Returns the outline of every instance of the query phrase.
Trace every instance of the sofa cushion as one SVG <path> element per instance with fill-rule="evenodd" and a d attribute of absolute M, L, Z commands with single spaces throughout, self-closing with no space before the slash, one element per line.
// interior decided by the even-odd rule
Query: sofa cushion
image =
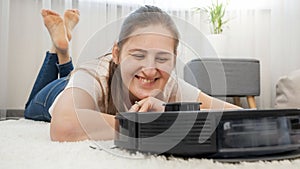
<path fill-rule="evenodd" d="M 276 90 L 275 107 L 278 108 L 300 108 L 300 69 L 290 73 L 287 75 L 280 78 L 276 85 Z"/>

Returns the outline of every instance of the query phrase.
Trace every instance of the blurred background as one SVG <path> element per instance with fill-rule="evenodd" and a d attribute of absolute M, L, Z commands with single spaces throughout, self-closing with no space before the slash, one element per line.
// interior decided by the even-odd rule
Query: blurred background
<path fill-rule="evenodd" d="M 77 8 L 80 10 L 80 21 L 73 33 L 73 37 L 71 45 L 71 54 L 75 64 L 79 59 L 85 46 L 94 34 L 109 24 L 126 16 L 132 11 L 140 6 L 145 4 L 158 6 L 170 14 L 183 20 L 191 25 L 209 39 L 211 33 L 209 23 L 209 16 L 202 12 L 196 12 L 194 8 L 206 8 L 216 1 L 204 0 L 165 0 L 161 1 L 155 0 L 128 0 L 124 1 L 118 0 L 0 0 L 0 7 L 0 109 L 23 109 L 28 97 L 33 84 L 46 52 L 51 46 L 51 41 L 47 31 L 43 24 L 42 18 L 39 11 L 43 8 L 52 9 L 63 15 L 64 9 Z M 221 57 L 230 58 L 251 58 L 260 60 L 261 95 L 257 98 L 258 108 L 270 108 L 274 107 L 275 90 L 275 85 L 280 77 L 292 71 L 300 68 L 300 0 L 239 0 L 221 1 L 217 2 L 226 4 L 225 19 L 229 21 L 224 25 L 222 35 L 226 37 L 224 48 L 218 53 Z M 181 47 L 181 54 L 184 55 L 183 64 L 197 56 L 196 52 L 186 51 L 189 46 Z M 117 40 L 118 30 L 117 28 L 115 34 L 109 37 L 101 44 L 95 44 L 96 47 L 111 46 L 114 40 Z M 193 38 L 192 32 L 181 32 L 181 34 L 190 34 Z"/>

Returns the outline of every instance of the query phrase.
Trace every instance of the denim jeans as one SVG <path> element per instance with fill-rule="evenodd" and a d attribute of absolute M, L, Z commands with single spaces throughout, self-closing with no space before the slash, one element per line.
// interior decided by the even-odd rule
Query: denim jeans
<path fill-rule="evenodd" d="M 68 76 L 70 72 L 74 69 L 72 61 L 68 62 L 64 64 L 58 64 L 58 55 L 47 52 L 43 63 L 32 90 L 28 100 L 25 106 L 24 116 L 27 119 L 50 122 L 51 116 L 49 113 L 49 109 L 60 92 L 64 89 L 68 82 Z"/>

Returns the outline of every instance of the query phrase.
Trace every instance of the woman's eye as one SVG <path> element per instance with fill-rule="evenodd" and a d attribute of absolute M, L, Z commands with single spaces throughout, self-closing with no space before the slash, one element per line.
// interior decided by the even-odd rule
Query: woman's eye
<path fill-rule="evenodd" d="M 161 63 L 163 63 L 169 60 L 168 58 L 158 57 L 157 56 L 156 60 Z"/>
<path fill-rule="evenodd" d="M 137 59 L 142 59 L 146 56 L 145 55 L 141 54 L 129 54 L 132 56 L 136 58 Z"/>

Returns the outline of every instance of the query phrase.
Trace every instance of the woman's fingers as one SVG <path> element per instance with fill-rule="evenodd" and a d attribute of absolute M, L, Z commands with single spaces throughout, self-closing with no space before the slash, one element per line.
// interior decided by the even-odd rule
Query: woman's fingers
<path fill-rule="evenodd" d="M 162 112 L 164 111 L 164 107 L 163 104 L 166 103 L 156 98 L 152 97 L 148 97 L 139 101 L 136 101 L 129 110 L 129 112 L 147 112 L 151 111 L 156 112 Z"/>
<path fill-rule="evenodd" d="M 138 108 L 138 112 L 147 112 L 151 111 L 158 112 L 163 112 L 164 110 L 164 105 L 163 107 L 164 102 L 156 98 L 152 97 L 148 97 L 146 98 L 141 100 L 137 102 L 132 106 L 132 110 L 137 111 L 137 107 Z"/>
<path fill-rule="evenodd" d="M 135 104 L 133 104 L 131 108 L 130 107 L 129 112 L 139 112 L 139 111 L 143 105 L 147 98 L 139 101 L 136 101 Z"/>
<path fill-rule="evenodd" d="M 129 112 L 138 112 L 140 108 L 140 106 L 136 104 L 132 105 L 132 106 L 129 110 Z"/>
<path fill-rule="evenodd" d="M 141 107 L 140 106 L 139 112 L 148 112 L 150 109 L 151 111 L 152 103 L 148 101 L 149 102 L 144 102 Z"/>

